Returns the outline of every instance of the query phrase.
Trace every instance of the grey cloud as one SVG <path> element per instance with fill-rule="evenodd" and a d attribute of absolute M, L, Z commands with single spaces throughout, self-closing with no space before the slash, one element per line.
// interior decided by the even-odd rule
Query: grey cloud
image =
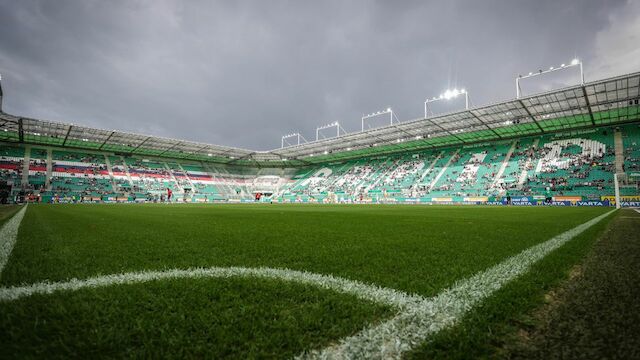
<path fill-rule="evenodd" d="M 437 2 L 413 1 L 219 1 L 20 1 L 0 0 L 0 65 L 5 93 L 5 112 L 87 125 L 264 150 L 279 147 L 280 135 L 298 130 L 311 139 L 317 126 L 338 120 L 350 131 L 359 130 L 361 114 L 392 106 L 402 121 L 421 116 L 424 97 L 436 95 L 449 86 L 467 87 L 475 105 L 514 97 L 513 79 L 516 74 L 580 57 L 589 68 L 590 61 L 603 63 L 601 51 L 608 51 L 606 35 L 615 16 L 633 19 L 626 9 L 640 13 L 638 7 L 624 1 L 459 1 Z M 548 82 L 558 86 L 572 79 L 560 77 Z M 536 91 L 535 83 L 526 90 Z"/>

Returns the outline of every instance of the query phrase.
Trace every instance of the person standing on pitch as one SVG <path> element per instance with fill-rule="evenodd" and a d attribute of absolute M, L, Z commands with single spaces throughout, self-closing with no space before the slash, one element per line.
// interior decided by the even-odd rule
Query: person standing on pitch
<path fill-rule="evenodd" d="M 167 202 L 171 203 L 172 194 L 172 190 L 169 188 L 167 188 Z"/>

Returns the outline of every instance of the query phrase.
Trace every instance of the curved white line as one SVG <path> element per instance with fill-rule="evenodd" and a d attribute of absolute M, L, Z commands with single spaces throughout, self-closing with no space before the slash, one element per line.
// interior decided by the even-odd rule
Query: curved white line
<path fill-rule="evenodd" d="M 274 279 L 309 285 L 351 295 L 361 299 L 399 308 L 404 308 L 424 300 L 423 297 L 408 294 L 400 291 L 367 284 L 362 282 L 333 276 L 293 270 L 262 267 L 256 268 L 234 267 L 211 267 L 209 268 L 177 269 L 158 271 L 133 272 L 93 277 L 85 279 L 73 279 L 61 282 L 52 282 L 46 281 L 29 285 L 0 288 L 0 301 L 11 301 L 37 294 L 50 294 L 61 291 L 73 291 L 85 288 L 94 288 L 125 284 L 132 284 L 167 279 L 252 277 Z"/>

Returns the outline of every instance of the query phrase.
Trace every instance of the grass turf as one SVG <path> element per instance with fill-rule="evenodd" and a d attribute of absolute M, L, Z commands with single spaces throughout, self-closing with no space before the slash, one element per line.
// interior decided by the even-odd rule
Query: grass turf
<path fill-rule="evenodd" d="M 573 272 L 574 276 L 552 292 L 550 299 L 541 309 L 529 315 L 513 345 L 509 347 L 507 353 L 509 358 L 526 359 L 564 359 L 587 358 L 596 359 L 609 358 L 628 359 L 640 357 L 640 301 L 640 236 L 640 214 L 632 210 L 622 210 L 580 266 L 575 268 Z"/>
<path fill-rule="evenodd" d="M 503 351 L 505 345 L 512 341 L 510 337 L 517 332 L 523 321 L 528 321 L 526 314 L 542 304 L 546 293 L 569 275 L 570 269 L 585 256 L 608 226 L 609 221 L 601 221 L 560 248 L 533 265 L 529 272 L 500 289 L 465 317 L 455 326 L 439 333 L 432 339 L 413 351 L 407 358 L 412 359 L 459 359 L 482 358 L 509 358 L 509 354 Z M 606 219 L 610 219 L 617 214 L 612 214 Z"/>
<path fill-rule="evenodd" d="M 83 278 L 94 275 L 154 269 L 220 266 L 283 267 L 345 277 L 426 296 L 435 295 L 459 279 L 467 277 L 527 248 L 576 226 L 608 210 L 601 208 L 457 207 L 387 206 L 241 205 L 210 206 L 204 205 L 183 206 L 149 205 L 130 206 L 61 205 L 57 206 L 31 206 L 22 222 L 17 244 L 0 281 L 5 286 L 45 280 L 64 280 L 75 277 Z M 43 304 L 32 318 L 20 304 L 35 300 L 21 300 L 2 311 L 2 321 L 11 330 L 16 323 L 37 324 L 39 318 L 52 316 L 62 329 L 75 323 L 74 308 L 92 301 L 75 299 L 80 293 L 37 298 L 44 304 L 70 304 L 60 316 L 49 312 Z M 335 323 L 337 328 L 318 332 L 319 343 L 307 342 L 306 333 L 291 325 L 278 330 L 291 335 L 292 342 L 311 347 L 327 342 L 337 333 L 353 333 L 353 325 L 383 317 L 384 309 L 374 310 L 371 305 L 360 301 L 358 309 L 345 315 L 348 321 Z M 85 311 L 109 314 L 109 309 L 125 294 L 114 287 L 97 291 L 101 299 Z M 274 333 L 270 330 L 267 318 L 256 321 L 259 325 L 245 342 L 267 345 Z M 238 309 L 232 310 L 242 319 L 242 309 L 261 306 L 275 311 L 279 306 L 259 297 L 254 305 L 250 297 L 239 295 Z M 125 314 L 114 313 L 101 321 L 102 326 L 116 328 Z M 535 276 L 523 281 L 524 298 L 540 285 Z M 298 303 L 297 290 L 290 288 L 276 296 Z M 168 318 L 148 319 L 146 315 L 141 321 L 151 328 L 163 325 Z M 161 297 L 171 299 L 181 292 L 168 285 Z M 251 354 L 262 357 L 273 353 L 269 346 L 259 345 L 263 350 Z M 74 333 L 63 331 L 58 336 L 73 344 Z M 195 309 L 185 306 L 174 310 L 187 316 Z M 309 316 L 319 322 L 327 315 L 320 311 Z M 561 273 L 553 272 L 545 275 L 555 280 Z M 134 294 L 127 302 L 133 307 L 137 298 Z M 217 279 L 206 282 L 214 290 Z M 153 339 L 152 333 L 147 333 L 142 339 Z M 38 341 L 27 334 L 25 341 Z M 50 337 L 44 336 L 41 340 L 45 344 Z M 172 344 L 169 336 L 164 346 Z M 478 332 L 474 339 L 483 338 Z M 143 289 L 148 285 L 135 285 Z"/>
<path fill-rule="evenodd" d="M 14 205 L 0 205 L 0 226 L 1 226 L 13 216 L 20 208 L 20 206 Z"/>
<path fill-rule="evenodd" d="M 285 282 L 251 278 L 237 279 L 203 279 L 173 280 L 58 293 L 51 295 L 38 295 L 18 301 L 0 304 L 0 347 L 4 357 L 11 358 L 214 358 L 276 358 L 291 357 L 356 332 L 369 323 L 389 314 L 391 309 L 330 291 Z"/>

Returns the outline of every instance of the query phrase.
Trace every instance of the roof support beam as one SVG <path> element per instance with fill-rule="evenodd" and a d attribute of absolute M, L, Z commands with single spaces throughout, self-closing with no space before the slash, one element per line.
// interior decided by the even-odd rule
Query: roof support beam
<path fill-rule="evenodd" d="M 172 149 L 181 144 L 183 144 L 183 142 L 177 142 L 166 149 L 164 150 L 160 153 L 157 155 L 159 156 L 163 154 Z"/>
<path fill-rule="evenodd" d="M 595 122 L 591 106 L 586 92 L 586 87 L 584 86 L 582 86 L 583 95 L 585 99 L 589 114 L 592 125 L 596 125 Z"/>
<path fill-rule="evenodd" d="M 24 141 L 24 133 L 23 120 L 24 119 L 20 118 L 18 120 L 18 128 L 19 142 L 23 143 Z"/>
<path fill-rule="evenodd" d="M 210 146 L 208 145 L 206 145 L 200 148 L 201 149 L 196 150 L 196 153 L 198 153 L 208 148 L 210 148 Z"/>
<path fill-rule="evenodd" d="M 247 159 L 252 156 L 256 152 L 252 152 L 237 158 L 231 159 L 225 164 L 232 164 L 240 160 Z"/>
<path fill-rule="evenodd" d="M 534 117 L 527 108 L 522 101 L 522 100 L 519 99 L 517 100 L 522 107 L 525 111 L 529 117 L 537 126 L 542 133 L 545 133 L 544 129 L 540 126 L 540 124 L 536 121 Z"/>
<path fill-rule="evenodd" d="M 464 144 L 466 144 L 466 142 L 465 141 L 441 126 L 428 118 L 425 118 L 425 120 L 431 123 L 437 127 L 444 131 L 450 135 L 454 137 L 460 141 Z"/>
<path fill-rule="evenodd" d="M 106 143 L 110 140 L 113 135 L 114 135 L 115 131 L 112 131 L 111 133 L 105 140 L 101 145 L 98 150 L 102 150 L 102 149 Z"/>
<path fill-rule="evenodd" d="M 139 149 L 142 145 L 152 138 L 152 136 L 149 136 L 133 149 L 132 152 L 133 153 Z"/>
<path fill-rule="evenodd" d="M 496 132 L 493 128 L 490 127 L 484 122 L 474 113 L 470 110 L 469 113 L 477 120 L 488 129 L 492 132 L 500 139 L 502 139 L 502 136 Z"/>
<path fill-rule="evenodd" d="M 62 146 L 65 146 L 69 135 L 71 130 L 73 126 L 74 125 L 69 125 L 69 127 L 66 133 L 64 140 L 62 144 Z"/>
<path fill-rule="evenodd" d="M 306 165 L 312 165 L 312 163 L 300 158 L 296 158 L 288 158 L 286 159 L 291 160 L 299 161 Z M 271 151 L 270 153 L 279 156 L 281 161 L 285 161 L 282 159 L 285 159 L 286 157 L 279 153 L 275 151 Z"/>

